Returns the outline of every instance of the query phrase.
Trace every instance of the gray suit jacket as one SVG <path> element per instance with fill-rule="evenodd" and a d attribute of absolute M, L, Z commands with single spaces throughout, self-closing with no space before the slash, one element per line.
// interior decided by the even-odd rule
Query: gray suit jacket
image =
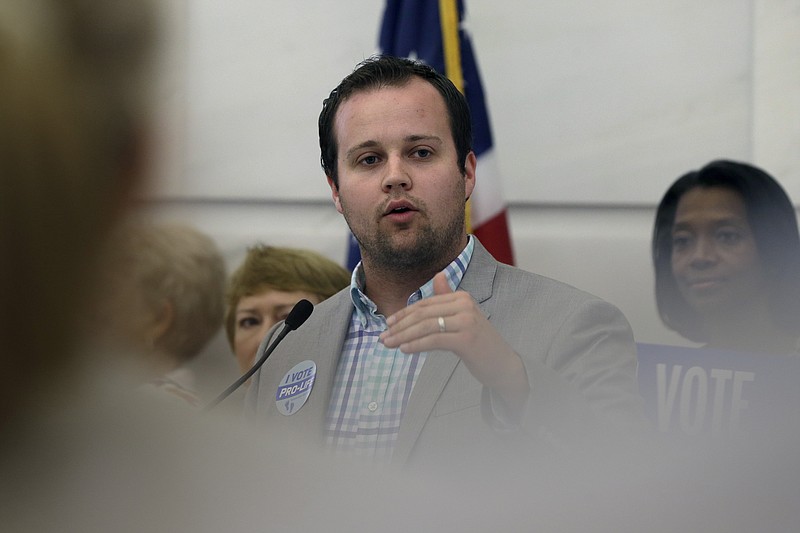
<path fill-rule="evenodd" d="M 394 463 L 438 461 L 453 450 L 491 449 L 495 454 L 505 446 L 527 449 L 543 442 L 551 446 L 585 437 L 584 429 L 635 428 L 644 418 L 636 380 L 636 350 L 629 324 L 619 310 L 607 302 L 568 285 L 497 262 L 477 241 L 474 255 L 458 289 L 469 292 L 493 325 L 523 359 L 532 391 L 521 428 L 515 431 L 497 431 L 487 416 L 487 394 L 453 352 L 437 351 L 429 353 L 408 402 L 393 456 Z M 318 305 L 304 326 L 288 335 L 253 378 L 245 401 L 245 414 L 251 421 L 264 426 L 273 437 L 281 439 L 300 439 L 305 442 L 322 442 L 326 412 L 339 357 L 353 310 L 348 288 Z M 280 380 L 296 364 L 309 358 L 317 364 L 316 382 L 304 407 L 288 417 L 279 413 L 274 399 Z M 259 354 L 279 328 L 279 324 L 266 336 Z"/>

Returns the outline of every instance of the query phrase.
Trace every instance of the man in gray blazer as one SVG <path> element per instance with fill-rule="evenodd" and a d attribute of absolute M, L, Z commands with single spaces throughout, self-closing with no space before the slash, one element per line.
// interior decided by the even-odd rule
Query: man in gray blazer
<path fill-rule="evenodd" d="M 279 346 L 252 381 L 246 403 L 246 414 L 277 438 L 317 442 L 341 454 L 360 456 L 378 462 L 440 464 L 446 458 L 504 454 L 506 449 L 531 453 L 537 446 L 557 448 L 594 436 L 637 427 L 643 419 L 636 383 L 636 351 L 629 325 L 617 308 L 576 288 L 496 262 L 478 241 L 465 232 L 465 205 L 475 185 L 476 157 L 472 149 L 470 114 L 464 97 L 449 80 L 418 61 L 381 56 L 366 60 L 325 99 L 319 121 L 322 162 L 335 204 L 359 243 L 362 260 L 353 273 L 352 286 L 318 305 L 308 322 Z M 271 341 L 278 326 L 266 337 L 258 353 Z"/>

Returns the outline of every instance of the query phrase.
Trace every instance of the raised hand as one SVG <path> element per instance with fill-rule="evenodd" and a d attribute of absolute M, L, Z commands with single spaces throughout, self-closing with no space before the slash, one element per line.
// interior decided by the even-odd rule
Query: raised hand
<path fill-rule="evenodd" d="M 401 310 L 387 318 L 388 329 L 381 336 L 381 343 L 390 348 L 398 348 L 405 353 L 411 353 L 436 350 L 448 350 L 458 355 L 476 379 L 499 395 L 513 412 L 524 405 L 530 389 L 526 373 L 521 358 L 502 337 L 483 314 L 474 299 L 466 291 L 453 291 L 448 284 L 445 274 L 440 272 L 433 279 L 434 296 L 419 301 Z"/>

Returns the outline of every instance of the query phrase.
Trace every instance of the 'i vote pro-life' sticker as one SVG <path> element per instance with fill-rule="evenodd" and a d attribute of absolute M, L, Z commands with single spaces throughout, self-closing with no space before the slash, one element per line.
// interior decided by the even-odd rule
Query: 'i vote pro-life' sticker
<path fill-rule="evenodd" d="M 283 415 L 287 416 L 291 415 L 300 409 L 305 403 L 311 392 L 316 374 L 316 364 L 310 360 L 306 360 L 294 366 L 282 379 L 278 387 L 276 394 L 276 405 L 279 412 Z"/>

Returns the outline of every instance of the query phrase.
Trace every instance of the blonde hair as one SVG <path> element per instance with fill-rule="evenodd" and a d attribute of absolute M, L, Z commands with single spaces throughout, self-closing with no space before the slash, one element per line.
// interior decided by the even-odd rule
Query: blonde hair
<path fill-rule="evenodd" d="M 100 246 L 139 177 L 139 130 L 147 125 L 148 96 L 144 90 L 155 37 L 154 14 L 149 2 L 132 0 L 3 0 L 0 4 L 0 210 L 0 342 L 4 353 L 0 363 L 0 375 L 6 378 L 0 385 L 0 417 L 6 402 L 18 402 L 14 394 L 32 398 L 29 382 L 16 384 L 20 375 L 35 376 L 42 387 L 55 383 L 60 370 L 74 366 L 70 358 L 77 340 L 76 326 L 79 307 L 86 301 Z M 46 332 L 36 317 L 47 317 Z"/>
<path fill-rule="evenodd" d="M 225 328 L 229 344 L 233 347 L 236 308 L 241 298 L 269 290 L 292 292 L 301 291 L 313 294 L 323 301 L 350 284 L 350 274 L 345 268 L 316 252 L 305 249 L 269 246 L 258 244 L 248 249 L 244 261 L 232 275 L 228 285 L 226 300 Z"/>
<path fill-rule="evenodd" d="M 116 284 L 128 284 L 132 293 L 110 294 L 111 299 L 131 300 L 119 302 L 123 320 L 136 321 L 135 312 L 152 318 L 159 314 L 165 302 L 172 307 L 172 321 L 163 336 L 154 341 L 159 350 L 173 357 L 178 364 L 196 357 L 221 327 L 224 311 L 224 298 L 226 282 L 226 272 L 224 260 L 217 246 L 211 237 L 190 226 L 175 223 L 159 224 L 138 223 L 125 226 L 115 238 L 108 275 L 116 277 Z M 144 344 L 151 339 L 137 339 Z"/>

